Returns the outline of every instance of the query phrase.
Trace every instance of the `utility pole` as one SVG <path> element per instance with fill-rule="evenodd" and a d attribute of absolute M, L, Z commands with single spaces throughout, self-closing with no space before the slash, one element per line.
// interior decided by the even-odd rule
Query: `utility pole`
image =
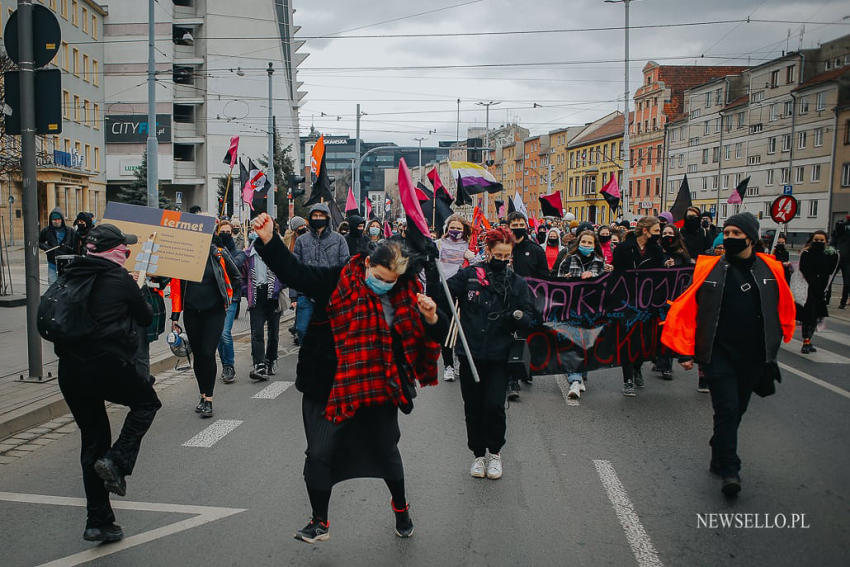
<path fill-rule="evenodd" d="M 355 151 L 355 159 L 360 160 L 361 145 L 360 134 L 360 121 L 361 117 L 360 104 L 356 104 L 356 128 Z M 360 206 L 360 166 L 359 162 L 354 172 L 354 189 L 355 199 Z"/>
<path fill-rule="evenodd" d="M 271 195 L 267 195 L 268 204 L 267 209 L 268 214 L 274 219 L 276 219 L 276 201 L 274 159 L 274 129 L 273 106 L 273 86 L 272 81 L 274 70 L 272 62 L 269 62 L 267 70 L 268 78 L 268 159 L 267 178 L 271 187 L 270 191 Z"/>
<path fill-rule="evenodd" d="M 155 0 L 149 0 L 148 45 L 148 126 L 146 151 L 147 179 L 147 207 L 159 208 L 158 183 L 158 149 L 156 115 L 156 94 L 155 90 L 156 82 L 155 71 Z"/>
<path fill-rule="evenodd" d="M 630 162 L 629 131 L 629 95 L 630 91 L 629 84 L 629 9 L 631 0 L 603 0 L 608 3 L 623 3 L 625 10 L 625 43 L 624 70 L 624 132 L 622 154 L 623 167 L 622 184 L 622 207 L 624 219 L 629 209 L 628 201 L 630 196 L 629 184 Z"/>
<path fill-rule="evenodd" d="M 427 138 L 423 137 L 418 137 L 413 139 L 418 142 L 418 169 L 420 183 L 423 179 L 422 172 L 422 141 Z"/>
<path fill-rule="evenodd" d="M 18 0 L 18 39 L 20 78 L 21 139 L 22 149 L 22 204 L 24 219 L 26 314 L 27 323 L 28 381 L 42 381 L 42 360 L 41 341 L 37 329 L 37 314 L 40 296 L 39 269 L 37 179 L 35 141 L 36 124 L 35 117 L 35 68 L 34 70 L 32 0 Z"/>
<path fill-rule="evenodd" d="M 456 134 L 456 140 L 455 145 L 457 146 L 459 143 L 459 135 L 460 113 L 460 106 L 461 100 L 459 97 L 457 100 L 457 111 Z"/>
<path fill-rule="evenodd" d="M 490 106 L 500 104 L 500 101 L 490 101 L 486 102 L 476 102 L 477 105 L 485 107 L 485 142 L 484 140 L 485 148 L 485 157 L 484 162 L 485 168 L 488 167 L 489 157 L 490 157 L 489 144 L 489 114 Z M 487 216 L 489 211 L 489 192 L 484 192 L 484 215 Z"/>

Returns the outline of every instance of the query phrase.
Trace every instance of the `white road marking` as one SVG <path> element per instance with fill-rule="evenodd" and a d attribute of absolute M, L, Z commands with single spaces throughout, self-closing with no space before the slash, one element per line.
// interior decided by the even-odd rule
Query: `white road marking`
<path fill-rule="evenodd" d="M 241 420 L 217 420 L 208 427 L 203 430 L 182 445 L 185 447 L 197 447 L 210 448 L 244 422 Z"/>
<path fill-rule="evenodd" d="M 579 406 L 580 404 L 579 400 L 573 400 L 568 397 L 569 389 L 569 383 L 566 375 L 561 374 L 556 376 L 556 382 L 560 389 L 564 398 L 565 402 L 569 406 Z"/>
<path fill-rule="evenodd" d="M 850 399 L 850 391 L 848 391 L 823 380 L 786 364 L 779 362 L 779 367 L 824 388 L 844 397 Z"/>
<path fill-rule="evenodd" d="M 275 399 L 295 383 L 288 381 L 273 381 L 266 387 L 255 394 L 252 398 L 257 399 Z"/>
<path fill-rule="evenodd" d="M 606 460 L 593 460 L 594 464 L 617 516 L 624 530 L 627 540 L 638 563 L 639 567 L 662 567 L 662 563 L 646 531 L 640 521 L 634 507 L 610 462 Z"/>
<path fill-rule="evenodd" d="M 802 341 L 793 338 L 789 343 L 783 343 L 782 348 L 786 351 L 816 363 L 839 364 L 850 364 L 850 358 L 832 352 L 816 345 L 817 352 L 806 354 L 802 354 L 800 350 L 802 346 Z M 818 334 L 816 332 L 813 342 L 816 342 Z"/>
<path fill-rule="evenodd" d="M 116 509 L 187 514 L 196 514 L 193 517 L 125 538 L 119 542 L 102 545 L 43 564 L 39 567 L 69 567 L 90 561 L 167 536 L 231 516 L 246 511 L 245 509 L 205 506 L 125 501 L 112 501 L 112 507 Z M 0 500 L 23 503 L 85 507 L 86 503 L 85 499 L 45 495 L 0 492 Z"/>

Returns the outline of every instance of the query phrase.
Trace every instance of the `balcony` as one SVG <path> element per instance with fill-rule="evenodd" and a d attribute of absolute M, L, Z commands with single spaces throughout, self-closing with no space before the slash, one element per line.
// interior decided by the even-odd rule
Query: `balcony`
<path fill-rule="evenodd" d="M 196 16 L 196 0 L 173 0 L 173 16 L 175 19 L 186 18 L 191 18 Z"/>

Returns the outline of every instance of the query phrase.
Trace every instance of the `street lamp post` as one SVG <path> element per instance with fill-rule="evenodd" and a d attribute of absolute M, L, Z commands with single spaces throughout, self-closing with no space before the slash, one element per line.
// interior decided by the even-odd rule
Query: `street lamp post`
<path fill-rule="evenodd" d="M 489 101 L 487 102 L 477 102 L 476 105 L 483 106 L 485 107 L 485 138 L 484 142 L 486 157 L 484 161 L 485 167 L 487 167 L 490 155 L 489 148 L 489 112 L 490 106 L 500 104 L 500 101 Z M 489 192 L 484 192 L 484 214 L 486 218 L 489 211 Z"/>
<path fill-rule="evenodd" d="M 268 166 L 267 177 L 271 187 L 271 197 L 267 196 L 268 201 L 267 210 L 272 219 L 276 219 L 275 169 L 274 171 L 274 130 L 273 107 L 273 93 L 272 78 L 274 71 L 272 62 L 269 62 L 267 71 L 268 77 Z"/>
<path fill-rule="evenodd" d="M 158 185 L 158 147 L 156 118 L 155 37 L 155 0 L 149 0 L 148 45 L 148 71 L 147 75 L 148 99 L 148 118 L 146 146 L 146 155 L 147 177 L 146 181 L 147 197 L 147 207 L 159 208 Z"/>
<path fill-rule="evenodd" d="M 624 133 L 622 153 L 623 168 L 622 183 L 623 190 L 622 193 L 622 208 L 624 215 L 628 211 L 629 187 L 630 154 L 629 141 L 629 94 L 630 90 L 629 83 L 629 11 L 630 3 L 634 0 L 603 0 L 608 3 L 623 3 L 625 10 L 625 25 L 624 29 L 625 33 L 624 76 Z"/>
<path fill-rule="evenodd" d="M 418 137 L 413 139 L 418 142 L 418 169 L 419 177 L 420 183 L 423 179 L 422 172 L 422 141 L 427 138 L 423 137 Z"/>

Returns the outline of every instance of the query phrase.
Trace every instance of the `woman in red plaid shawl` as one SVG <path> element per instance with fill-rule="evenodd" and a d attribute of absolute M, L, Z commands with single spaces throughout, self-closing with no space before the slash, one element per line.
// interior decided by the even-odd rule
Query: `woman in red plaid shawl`
<path fill-rule="evenodd" d="M 303 393 L 302 409 L 307 445 L 304 475 L 312 509 L 312 520 L 294 536 L 307 543 L 328 540 L 328 506 L 333 484 L 351 478 L 383 478 L 389 488 L 398 537 L 409 537 L 414 532 L 404 487 L 404 469 L 397 445 L 399 438 L 398 409 L 409 413 L 415 393 L 414 379 L 424 386 L 437 384 L 437 360 L 449 323 L 438 311 L 434 300 L 421 293 L 421 284 L 408 267 L 408 259 L 398 241 L 384 241 L 367 255 L 355 255 L 346 265 L 328 268 L 304 266 L 292 255 L 280 239 L 273 236 L 271 219 L 264 212 L 255 219 L 254 228 L 259 238 L 255 246 L 262 259 L 284 284 L 314 299 L 315 309 L 300 349 L 296 377 L 296 388 Z"/>

